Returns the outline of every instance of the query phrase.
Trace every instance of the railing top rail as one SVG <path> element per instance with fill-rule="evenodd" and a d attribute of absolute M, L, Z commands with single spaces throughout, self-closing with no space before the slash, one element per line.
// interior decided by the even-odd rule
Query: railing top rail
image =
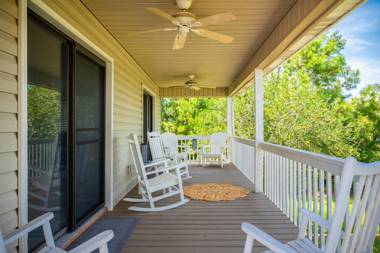
<path fill-rule="evenodd" d="M 190 135 L 179 135 L 177 136 L 179 140 L 191 140 L 195 139 L 200 140 L 207 140 L 211 137 L 210 136 Z"/>
<path fill-rule="evenodd" d="M 336 175 L 341 175 L 342 169 L 343 169 L 344 159 L 332 156 L 310 152 L 280 145 L 266 142 L 260 143 L 259 147 L 264 150 L 269 152 L 283 156 L 298 162 L 300 162 L 319 169 L 324 170 Z"/>
<path fill-rule="evenodd" d="M 359 162 L 356 166 L 357 170 L 359 175 L 368 175 L 379 174 L 380 172 L 380 161 L 376 161 L 376 162 L 369 163 L 365 163 Z"/>
<path fill-rule="evenodd" d="M 254 141 L 256 140 L 247 139 L 234 136 L 233 139 L 233 140 L 246 145 L 252 146 L 254 147 L 256 142 Z"/>

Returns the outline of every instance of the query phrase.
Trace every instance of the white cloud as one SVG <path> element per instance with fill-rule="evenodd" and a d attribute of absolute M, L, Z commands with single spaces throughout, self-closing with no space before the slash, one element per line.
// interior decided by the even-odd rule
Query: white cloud
<path fill-rule="evenodd" d="M 359 69 L 360 71 L 360 84 L 356 89 L 352 91 L 352 95 L 356 96 L 357 95 L 358 95 L 360 90 L 365 87 L 369 84 L 378 83 L 380 83 L 380 60 L 378 59 L 373 59 L 366 57 L 358 58 L 360 57 L 351 58 L 347 57 L 347 62 L 349 66 L 350 66 L 354 69 Z"/>
<path fill-rule="evenodd" d="M 343 34 L 343 37 L 346 41 L 346 49 L 348 49 L 354 52 L 359 52 L 364 50 L 370 46 L 374 45 L 373 44 L 367 40 L 363 39 L 358 35 L 352 33 L 350 34 Z"/>

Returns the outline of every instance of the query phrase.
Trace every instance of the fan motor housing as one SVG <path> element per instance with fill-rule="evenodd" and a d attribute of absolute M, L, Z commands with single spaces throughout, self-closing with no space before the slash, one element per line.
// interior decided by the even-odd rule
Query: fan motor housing
<path fill-rule="evenodd" d="M 185 26 L 189 26 L 195 22 L 196 20 L 196 16 L 193 14 L 189 12 L 185 11 L 181 11 L 173 15 L 173 17 L 177 19 L 180 24 Z"/>
<path fill-rule="evenodd" d="M 186 10 L 190 8 L 192 3 L 192 0 L 177 0 L 177 7 L 182 10 Z"/>

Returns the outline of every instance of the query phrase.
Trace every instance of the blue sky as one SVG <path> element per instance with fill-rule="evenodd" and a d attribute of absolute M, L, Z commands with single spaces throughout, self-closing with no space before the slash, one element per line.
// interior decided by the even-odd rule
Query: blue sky
<path fill-rule="evenodd" d="M 332 28 L 331 31 L 339 31 L 347 42 L 345 48 L 342 52 L 346 57 L 347 63 L 353 68 L 360 70 L 361 81 L 357 88 L 351 92 L 353 96 L 357 96 L 361 89 L 369 84 L 380 83 L 380 0 L 369 0 L 340 21 L 337 25 Z"/>

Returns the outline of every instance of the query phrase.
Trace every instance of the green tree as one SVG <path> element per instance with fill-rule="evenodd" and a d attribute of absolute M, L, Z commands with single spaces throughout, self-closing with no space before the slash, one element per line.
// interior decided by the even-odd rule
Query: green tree
<path fill-rule="evenodd" d="M 353 129 L 352 135 L 356 141 L 354 144 L 359 151 L 358 159 L 367 162 L 371 162 L 380 160 L 380 83 L 368 86 L 362 90 L 359 96 L 354 98 L 348 103 L 351 110 L 345 110 L 346 114 L 349 114 L 347 120 L 347 125 Z"/>
<path fill-rule="evenodd" d="M 28 85 L 28 139 L 49 139 L 54 138 L 57 134 L 59 130 L 60 126 L 60 121 L 61 109 L 59 101 L 60 101 L 60 95 L 58 91 L 51 89 L 45 88 L 41 86 L 32 85 Z"/>
<path fill-rule="evenodd" d="M 221 99 L 201 98 L 191 98 L 171 99 L 165 98 L 161 100 L 161 132 L 171 132 L 180 135 L 206 135 L 221 131 L 226 131 L 226 99 L 220 98 Z"/>
<path fill-rule="evenodd" d="M 320 38 L 293 56 L 274 71 L 266 76 L 264 89 L 265 103 L 264 108 L 265 140 L 271 142 L 320 153 L 324 153 L 341 157 L 353 156 L 362 161 L 372 161 L 380 159 L 379 154 L 379 90 L 378 86 L 371 86 L 363 91 L 359 97 L 351 100 L 346 98 L 345 92 L 356 86 L 360 79 L 358 70 L 353 70 L 348 66 L 344 57 L 340 52 L 344 48 L 345 42 L 337 32 Z M 237 135 L 247 138 L 254 138 L 254 90 L 251 85 L 242 95 L 235 97 L 235 130 Z"/>
<path fill-rule="evenodd" d="M 308 75 L 309 78 L 313 85 L 320 87 L 324 98 L 330 103 L 336 100 L 345 98 L 343 91 L 353 89 L 360 81 L 360 75 L 359 70 L 353 70 L 347 63 L 345 57 L 342 53 L 346 42 L 338 32 L 327 34 L 316 40 L 288 60 L 285 64 L 284 68 L 291 73 L 296 73 L 300 71 Z"/>

